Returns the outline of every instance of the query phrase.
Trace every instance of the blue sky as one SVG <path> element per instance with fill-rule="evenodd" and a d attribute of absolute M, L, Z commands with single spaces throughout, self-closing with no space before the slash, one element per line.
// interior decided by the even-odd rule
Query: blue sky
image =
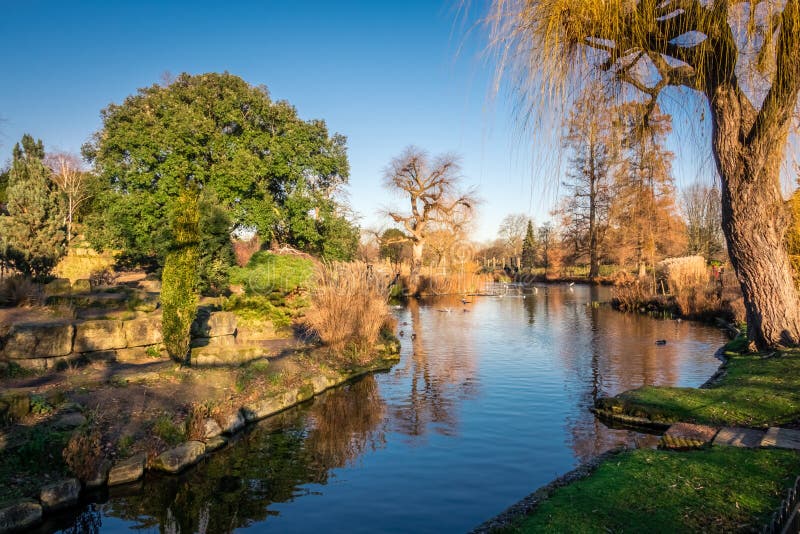
<path fill-rule="evenodd" d="M 542 169 L 534 169 L 536 132 L 522 139 L 503 99 L 492 102 L 488 88 L 494 73 L 482 58 L 483 37 L 478 31 L 466 36 L 470 22 L 458 17 L 452 1 L 358 2 L 307 1 L 213 2 L 102 1 L 50 2 L 29 0 L 3 3 L 0 21 L 0 67 L 3 77 L 0 92 L 0 162 L 8 160 L 13 145 L 25 131 L 44 140 L 46 148 L 76 152 L 100 125 L 99 111 L 111 102 L 119 102 L 138 88 L 158 82 L 163 73 L 230 71 L 252 84 L 266 84 L 274 99 L 288 99 L 304 118 L 324 118 L 331 130 L 347 135 L 351 165 L 350 202 L 368 228 L 387 225 L 378 213 L 380 207 L 399 202 L 380 186 L 383 167 L 406 146 L 412 143 L 433 153 L 455 152 L 461 155 L 465 183 L 476 186 L 483 201 L 475 234 L 476 239 L 492 239 L 503 216 L 509 213 L 525 213 L 542 223 L 554 199 L 554 188 L 542 193 L 532 177 Z"/>

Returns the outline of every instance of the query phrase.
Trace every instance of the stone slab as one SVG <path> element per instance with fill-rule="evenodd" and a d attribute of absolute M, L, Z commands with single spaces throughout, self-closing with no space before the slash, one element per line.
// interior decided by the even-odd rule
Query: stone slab
<path fill-rule="evenodd" d="M 213 346 L 196 347 L 191 349 L 190 356 L 190 362 L 192 366 L 206 367 L 240 365 L 261 358 L 265 352 L 261 347 L 253 346 L 242 346 L 238 345 L 226 346 Z"/>
<path fill-rule="evenodd" d="M 49 484 L 41 488 L 39 499 L 45 511 L 52 511 L 68 507 L 77 503 L 80 493 L 81 485 L 78 479 L 74 478 L 70 478 Z"/>
<path fill-rule="evenodd" d="M 22 323 L 13 325 L 7 335 L 3 352 L 7 358 L 14 359 L 43 358 L 69 355 L 72 351 L 74 328 L 73 324 L 58 322 L 50 323 Z"/>
<path fill-rule="evenodd" d="M 203 310 L 198 310 L 197 317 L 193 323 L 191 329 L 191 333 L 193 337 L 204 338 L 209 338 L 227 335 L 235 335 L 237 327 L 237 319 L 235 313 L 220 311 L 210 312 Z"/>
<path fill-rule="evenodd" d="M 157 470 L 173 474 L 177 473 L 196 463 L 202 458 L 206 451 L 206 447 L 205 443 L 198 441 L 189 441 L 179 445 L 172 449 L 168 450 L 157 456 L 153 462 L 152 467 Z"/>
<path fill-rule="evenodd" d="M 206 440 L 205 443 L 206 448 L 206 452 L 212 452 L 217 450 L 223 447 L 227 444 L 227 439 L 222 436 L 216 436 Z"/>
<path fill-rule="evenodd" d="M 736 427 L 726 427 L 721 429 L 713 441 L 713 445 L 718 446 L 728 446 L 746 448 L 758 448 L 765 434 L 763 431 L 753 429 Z"/>
<path fill-rule="evenodd" d="M 800 450 L 800 431 L 776 427 L 770 427 L 767 431 L 760 443 L 761 447 L 770 447 L 786 449 Z"/>
<path fill-rule="evenodd" d="M 110 470 L 108 476 L 108 485 L 111 486 L 133 482 L 139 479 L 143 476 L 146 457 L 143 453 L 134 456 L 128 459 L 117 462 Z"/>
<path fill-rule="evenodd" d="M 145 317 L 126 321 L 123 323 L 128 347 L 146 346 L 160 344 L 162 340 L 161 321 L 160 317 Z"/>
<path fill-rule="evenodd" d="M 123 322 L 118 320 L 92 320 L 76 324 L 73 352 L 85 352 L 102 351 L 125 348 L 127 344 L 125 333 L 123 329 Z"/>
<path fill-rule="evenodd" d="M 0 509 L 0 533 L 15 532 L 23 532 L 40 522 L 42 518 L 42 508 L 39 503 L 29 500 L 22 500 L 14 503 Z"/>
<path fill-rule="evenodd" d="M 659 447 L 669 449 L 686 449 L 699 448 L 710 444 L 719 430 L 710 426 L 685 423 L 676 423 L 669 427 L 659 442 Z"/>

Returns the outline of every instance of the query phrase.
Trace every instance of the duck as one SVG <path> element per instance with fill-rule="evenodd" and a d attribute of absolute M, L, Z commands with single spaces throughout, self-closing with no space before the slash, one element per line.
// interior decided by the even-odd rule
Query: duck
<path fill-rule="evenodd" d="M 659 339 L 661 340 L 656 340 L 655 344 L 658 345 L 666 345 L 667 343 L 668 342 L 664 339 Z"/>

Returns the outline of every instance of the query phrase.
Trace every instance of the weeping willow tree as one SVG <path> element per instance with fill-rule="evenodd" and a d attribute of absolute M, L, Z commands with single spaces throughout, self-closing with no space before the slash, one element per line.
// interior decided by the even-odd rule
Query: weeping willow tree
<path fill-rule="evenodd" d="M 711 120 L 711 150 L 721 182 L 722 225 L 732 263 L 743 290 L 749 336 L 759 348 L 800 344 L 800 299 L 792 280 L 792 272 L 783 242 L 789 219 L 781 194 L 780 171 L 787 153 L 788 140 L 800 88 L 800 0 L 758 1 L 706 0 L 493 0 L 487 18 L 493 45 L 498 52 L 499 73 L 525 98 L 531 111 L 543 97 L 567 104 L 573 88 L 589 81 L 598 81 L 621 98 L 630 98 L 643 104 L 642 123 L 644 127 L 662 94 L 686 104 L 698 96 L 708 102 L 707 111 L 688 112 L 698 123 L 707 112 Z"/>

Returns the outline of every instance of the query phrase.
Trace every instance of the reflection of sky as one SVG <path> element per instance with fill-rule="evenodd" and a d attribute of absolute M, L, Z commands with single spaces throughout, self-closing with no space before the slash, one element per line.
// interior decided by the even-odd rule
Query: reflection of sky
<path fill-rule="evenodd" d="M 298 446 L 263 472 L 247 473 L 248 481 L 276 495 L 286 494 L 277 487 L 288 483 L 292 499 L 268 504 L 269 518 L 255 517 L 256 522 L 240 531 L 260 532 L 267 528 L 282 532 L 462 532 L 491 517 L 583 460 L 619 443 L 630 443 L 642 437 L 627 431 L 611 431 L 595 420 L 588 410 L 598 392 L 609 394 L 646 384 L 700 385 L 719 365 L 713 354 L 724 338 L 720 332 L 704 326 L 616 313 L 607 307 L 592 308 L 587 302 L 608 297 L 586 287 L 542 287 L 537 295 L 477 298 L 465 307 L 458 298 L 398 310 L 399 330 L 403 330 L 401 362 L 390 371 L 333 391 L 309 405 L 268 421 L 269 428 L 289 427 L 303 436 Z M 264 451 L 265 458 L 274 458 L 267 440 L 256 433 L 236 450 Z M 121 532 L 132 524 L 106 518 L 102 531 Z M 271 478 L 275 469 L 300 479 Z M 655 346 L 655 339 L 667 339 L 665 346 Z M 230 462 L 244 461 L 232 453 Z M 203 479 L 202 466 L 195 475 Z"/>

